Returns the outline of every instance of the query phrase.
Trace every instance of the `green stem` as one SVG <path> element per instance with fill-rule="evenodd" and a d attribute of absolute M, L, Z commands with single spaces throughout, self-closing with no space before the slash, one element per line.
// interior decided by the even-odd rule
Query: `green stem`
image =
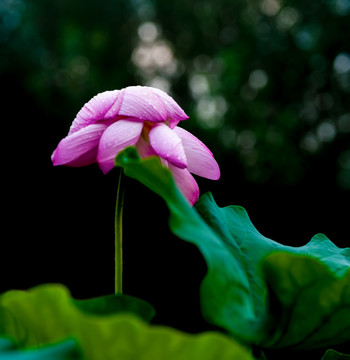
<path fill-rule="evenodd" d="M 122 223 L 123 207 L 124 199 L 123 174 L 123 169 L 120 170 L 118 185 L 116 202 L 115 221 L 115 294 L 122 293 L 123 259 L 122 236 Z"/>

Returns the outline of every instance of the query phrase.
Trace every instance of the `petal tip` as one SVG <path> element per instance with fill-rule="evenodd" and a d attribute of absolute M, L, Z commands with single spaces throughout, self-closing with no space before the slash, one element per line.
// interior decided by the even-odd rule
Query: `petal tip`
<path fill-rule="evenodd" d="M 199 190 L 197 187 L 197 190 L 192 193 L 187 199 L 192 207 L 195 205 L 199 198 Z"/>
<path fill-rule="evenodd" d="M 216 162 L 216 168 L 213 172 L 213 176 L 212 180 L 219 180 L 221 176 L 221 172 L 218 164 Z"/>
<path fill-rule="evenodd" d="M 114 162 L 115 161 L 98 161 L 97 159 L 97 162 L 98 166 L 104 175 L 105 175 L 109 172 L 115 167 Z"/>

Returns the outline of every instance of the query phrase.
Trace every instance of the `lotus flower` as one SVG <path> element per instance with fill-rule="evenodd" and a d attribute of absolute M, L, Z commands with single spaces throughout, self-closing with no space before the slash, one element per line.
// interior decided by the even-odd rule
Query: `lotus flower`
<path fill-rule="evenodd" d="M 120 90 L 106 91 L 95 96 L 79 111 L 70 128 L 68 135 L 60 141 L 52 156 L 53 165 L 65 165 L 75 167 L 85 166 L 97 162 L 103 173 L 107 173 L 115 166 L 114 161 L 117 154 L 128 146 L 135 146 L 141 157 L 159 156 L 164 166 L 170 169 L 179 188 L 192 205 L 197 201 L 199 194 L 198 185 L 191 173 L 210 179 L 217 180 L 220 176 L 220 169 L 211 152 L 200 140 L 184 129 L 177 126 L 180 121 L 188 119 L 188 117 L 178 104 L 166 93 L 156 88 L 137 86 L 131 86 Z"/>

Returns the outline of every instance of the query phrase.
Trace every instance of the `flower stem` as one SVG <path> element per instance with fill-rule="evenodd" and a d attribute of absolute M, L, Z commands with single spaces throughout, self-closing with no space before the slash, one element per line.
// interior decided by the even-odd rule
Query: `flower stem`
<path fill-rule="evenodd" d="M 122 236 L 122 222 L 123 208 L 124 198 L 123 175 L 123 169 L 120 169 L 118 184 L 116 203 L 115 218 L 115 294 L 122 294 L 123 259 Z"/>

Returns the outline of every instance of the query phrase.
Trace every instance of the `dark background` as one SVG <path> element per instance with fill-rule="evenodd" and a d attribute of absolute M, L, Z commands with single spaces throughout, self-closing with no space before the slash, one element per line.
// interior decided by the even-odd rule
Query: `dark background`
<path fill-rule="evenodd" d="M 202 193 L 211 191 L 220 207 L 232 204 L 244 206 L 258 230 L 264 235 L 285 244 L 297 246 L 305 244 L 317 233 L 324 233 L 339 247 L 349 247 L 350 153 L 350 0 L 281 1 L 277 0 L 249 1 L 185 0 L 169 1 L 153 0 L 57 1 L 3 0 L 0 5 L 0 57 L 2 148 L 2 222 L 0 291 L 24 289 L 46 282 L 58 282 L 67 285 L 75 298 L 87 298 L 112 293 L 114 285 L 114 212 L 118 173 L 117 168 L 105 176 L 95 165 L 83 168 L 52 167 L 50 157 L 61 138 L 65 136 L 77 112 L 91 97 L 100 92 L 138 84 L 160 87 L 172 95 L 191 118 L 181 124 L 206 143 L 213 152 L 223 173 L 219 182 L 197 178 Z M 206 271 L 204 261 L 195 247 L 174 237 L 168 229 L 168 211 L 162 200 L 134 180 L 127 179 L 124 220 L 125 272 L 124 293 L 145 299 L 154 305 L 157 311 L 156 322 L 195 332 L 210 328 L 201 317 L 199 305 L 199 284 Z"/>

